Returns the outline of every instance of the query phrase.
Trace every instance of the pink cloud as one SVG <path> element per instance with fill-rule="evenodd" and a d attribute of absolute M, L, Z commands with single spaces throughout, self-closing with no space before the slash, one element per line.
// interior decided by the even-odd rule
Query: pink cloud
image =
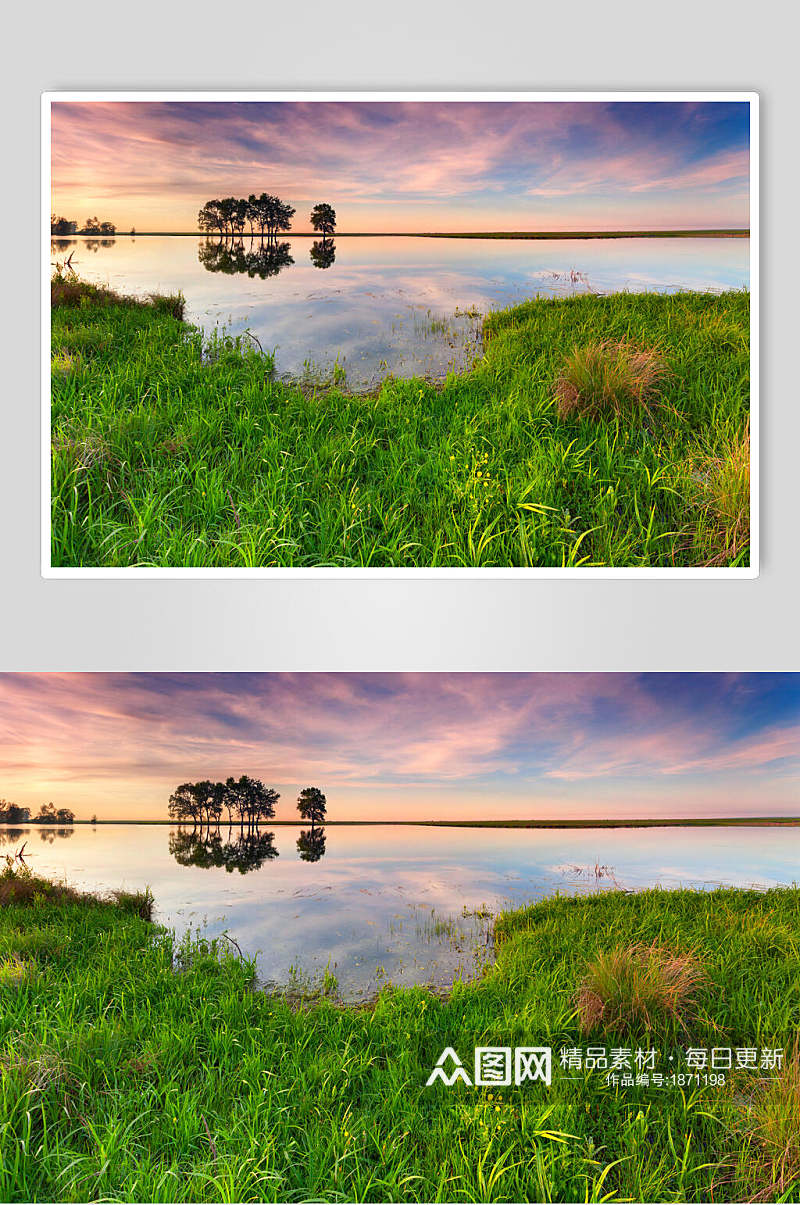
<path fill-rule="evenodd" d="M 269 190 L 288 196 L 298 208 L 295 230 L 307 231 L 306 210 L 322 196 L 336 204 L 342 230 L 467 229 L 479 198 L 490 229 L 536 224 L 540 214 L 529 202 L 610 197 L 617 205 L 640 205 L 636 194 L 646 191 L 648 208 L 634 209 L 647 224 L 658 224 L 659 210 L 673 193 L 681 197 L 683 224 L 706 220 L 700 201 L 708 193 L 741 224 L 747 221 L 746 146 L 696 155 L 702 126 L 691 106 L 653 106 L 665 119 L 658 137 L 637 127 L 633 109 L 596 103 L 292 102 L 282 105 L 138 102 L 55 102 L 52 119 L 53 208 L 82 218 L 97 209 L 124 228 L 194 229 L 198 206 L 210 196 Z M 580 208 L 567 210 L 562 202 L 550 212 L 550 226 L 557 229 L 586 216 Z"/>
<path fill-rule="evenodd" d="M 586 806 L 623 807 L 650 794 L 665 800 L 683 798 L 688 788 L 696 799 L 719 795 L 723 779 L 731 805 L 754 793 L 764 802 L 796 787 L 800 755 L 800 722 L 764 724 L 747 735 L 729 736 L 727 709 L 734 706 L 745 714 L 751 704 L 746 678 L 720 682 L 700 712 L 661 694 L 652 681 L 625 674 L 397 674 L 165 675 L 21 674 L 0 676 L 1 794 L 24 793 L 33 803 L 56 797 L 82 808 L 147 806 L 148 814 L 163 814 L 167 795 L 179 780 L 251 772 L 279 786 L 289 807 L 298 787 L 314 781 L 369 810 L 369 800 L 404 795 L 413 808 L 432 797 L 456 791 L 472 810 L 529 807 L 539 798 L 556 798 L 564 809 Z"/>

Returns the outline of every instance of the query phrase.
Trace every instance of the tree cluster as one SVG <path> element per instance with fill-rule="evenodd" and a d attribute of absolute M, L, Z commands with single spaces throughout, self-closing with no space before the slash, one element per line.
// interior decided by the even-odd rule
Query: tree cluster
<path fill-rule="evenodd" d="M 78 222 L 55 214 L 51 214 L 51 235 L 67 235 L 78 233 L 92 235 L 115 235 L 117 226 L 108 221 L 100 222 L 96 216 L 88 218 L 84 226 L 78 231 Z"/>
<path fill-rule="evenodd" d="M 224 782 L 212 782 L 208 780 L 180 785 L 169 798 L 169 817 L 179 824 L 192 823 L 193 827 L 218 827 L 224 812 L 227 812 L 229 826 L 237 821 L 241 828 L 253 829 L 266 820 L 273 818 L 279 793 L 259 780 L 244 775 L 237 779 L 230 777 Z"/>
<path fill-rule="evenodd" d="M 223 815 L 227 812 L 228 826 L 238 823 L 241 829 L 256 830 L 261 823 L 274 818 L 276 804 L 281 795 L 275 789 L 266 786 L 261 780 L 243 774 L 238 780 L 230 777 L 224 782 L 203 781 L 182 784 L 170 795 L 168 806 L 170 819 L 179 825 L 191 823 L 194 828 L 218 828 Z M 303 819 L 311 822 L 312 826 L 323 821 L 326 813 L 326 797 L 318 788 L 308 787 L 301 791 L 297 801 L 297 807 Z"/>
<path fill-rule="evenodd" d="M 296 212 L 295 208 L 274 195 L 263 193 L 259 195 L 251 194 L 247 199 L 231 197 L 206 201 L 199 211 L 198 220 L 200 229 L 207 232 L 216 232 L 222 237 L 241 236 L 248 227 L 252 238 L 257 231 L 261 237 L 273 240 L 281 233 L 291 230 L 291 222 Z M 335 210 L 329 203 L 321 203 L 314 206 L 310 215 L 311 227 L 325 238 L 334 233 L 336 222 Z"/>
<path fill-rule="evenodd" d="M 32 817 L 30 808 L 14 804 L 4 800 L 0 800 L 0 824 L 7 825 L 16 825 L 32 823 L 63 826 L 74 823 L 74 814 L 71 809 L 64 807 L 57 809 L 52 802 L 42 805 L 37 815 Z"/>
<path fill-rule="evenodd" d="M 259 197 L 252 193 L 247 199 L 231 197 L 207 201 L 199 211 L 198 220 L 201 230 L 217 233 L 223 236 L 241 235 L 248 225 L 252 236 L 257 230 L 262 237 L 275 238 L 279 232 L 291 229 L 291 220 L 296 210 L 275 196 L 263 193 Z"/>

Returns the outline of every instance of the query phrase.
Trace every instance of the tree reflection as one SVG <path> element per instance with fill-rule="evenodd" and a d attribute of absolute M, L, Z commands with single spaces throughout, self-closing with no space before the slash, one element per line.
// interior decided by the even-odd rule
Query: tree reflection
<path fill-rule="evenodd" d="M 310 252 L 310 258 L 313 264 L 316 268 L 325 269 L 330 268 L 335 261 L 336 250 L 334 241 L 324 238 L 321 240 L 317 240 L 313 242 Z"/>
<path fill-rule="evenodd" d="M 74 828 L 59 827 L 57 828 L 43 828 L 39 830 L 39 836 L 41 841 L 52 845 L 56 837 L 62 838 L 71 837 L 74 833 Z"/>
<path fill-rule="evenodd" d="M 198 260 L 208 271 L 229 274 L 246 274 L 251 278 L 257 277 L 261 279 L 277 275 L 281 271 L 295 262 L 290 253 L 290 244 L 267 238 L 261 239 L 251 238 L 246 246 L 244 240 L 222 239 L 216 241 L 207 239 L 198 249 Z"/>
<path fill-rule="evenodd" d="M 30 838 L 32 831 L 37 831 L 40 840 L 48 844 L 52 844 L 56 837 L 65 838 L 73 836 L 75 831 L 73 827 L 57 826 L 59 827 L 38 827 L 34 830 L 28 827 L 8 827 L 0 828 L 0 846 L 8 844 L 15 844 L 24 836 Z"/>
<path fill-rule="evenodd" d="M 257 831 L 241 832 L 236 838 L 232 838 L 232 831 L 229 827 L 227 841 L 217 832 L 208 830 L 178 831 L 170 834 L 168 842 L 169 852 L 180 865 L 204 868 L 224 868 L 228 874 L 235 870 L 244 875 L 259 868 L 280 855 L 275 845 L 273 832 L 263 833 Z"/>
<path fill-rule="evenodd" d="M 11 827 L 0 828 L 0 846 L 7 844 L 14 844 L 29 830 L 21 828 Z"/>
<path fill-rule="evenodd" d="M 312 828 L 311 830 L 303 830 L 298 837 L 296 844 L 299 856 L 303 860 L 309 862 L 319 861 L 326 853 L 326 838 L 324 830 Z"/>

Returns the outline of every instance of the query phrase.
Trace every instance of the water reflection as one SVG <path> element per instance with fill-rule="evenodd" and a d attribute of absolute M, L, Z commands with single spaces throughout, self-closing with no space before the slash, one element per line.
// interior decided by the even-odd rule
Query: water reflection
<path fill-rule="evenodd" d="M 797 828 L 686 828 L 637 830 L 560 830 L 449 829 L 384 826 L 314 826 L 314 840 L 309 842 L 310 826 L 275 826 L 277 846 L 271 831 L 241 834 L 238 826 L 205 829 L 101 824 L 76 826 L 72 841 L 29 842 L 24 851 L 30 869 L 92 891 L 153 889 L 157 921 L 181 933 L 201 925 L 210 938 L 227 930 L 247 954 L 254 957 L 263 982 L 287 984 L 294 968 L 316 979 L 329 964 L 346 999 L 358 1000 L 372 993 L 382 983 L 448 985 L 457 974 L 474 975 L 486 953 L 494 912 L 551 895 L 660 885 L 664 887 L 765 886 L 799 880 Z M 331 837 L 323 856 L 316 860 L 322 834 Z M 3 830 L 13 838 L 22 826 Z"/>
<path fill-rule="evenodd" d="M 241 827 L 237 834 L 234 825 L 229 825 L 226 839 L 222 836 L 219 827 L 195 827 L 190 830 L 179 827 L 170 833 L 168 839 L 169 853 L 179 865 L 208 869 L 221 867 L 230 872 L 237 870 L 241 875 L 260 869 L 265 863 L 279 856 L 274 832 L 262 832 L 257 824 L 247 828 Z M 313 826 L 308 830 L 301 831 L 296 842 L 296 848 L 301 861 L 318 862 L 326 854 L 326 835 L 323 828 Z"/>
<path fill-rule="evenodd" d="M 326 851 L 326 837 L 324 829 L 313 829 L 300 832 L 296 845 L 300 858 L 307 862 L 317 862 L 323 857 Z"/>
<path fill-rule="evenodd" d="M 52 844 L 56 838 L 66 838 L 74 835 L 74 828 L 68 827 L 61 827 L 55 828 L 41 827 L 38 831 L 40 840 L 48 844 Z"/>
<path fill-rule="evenodd" d="M 57 837 L 62 839 L 72 837 L 75 832 L 74 827 L 61 826 L 53 827 L 38 824 L 33 827 L 0 827 L 0 846 L 11 845 L 17 845 L 22 838 L 29 840 L 35 830 L 41 841 L 47 844 L 52 844 Z"/>
<path fill-rule="evenodd" d="M 198 248 L 198 259 L 207 271 L 222 273 L 227 275 L 244 274 L 251 278 L 265 279 L 276 275 L 295 262 L 290 253 L 289 242 L 279 242 L 269 239 L 251 239 L 246 247 L 244 240 L 207 240 Z"/>
<path fill-rule="evenodd" d="M 265 863 L 278 857 L 279 853 L 275 845 L 273 832 L 262 833 L 258 831 L 239 832 L 238 836 L 232 837 L 233 829 L 228 829 L 228 839 L 224 840 L 218 831 L 198 830 L 189 831 L 179 830 L 170 834 L 168 841 L 169 852 L 179 865 L 205 868 L 223 868 L 230 874 L 235 870 L 243 875 L 262 868 Z"/>
<path fill-rule="evenodd" d="M 313 265 L 319 269 L 328 269 L 335 262 L 336 252 L 335 244 L 333 240 L 324 239 L 315 241 L 312 245 L 310 252 L 310 258 Z"/>
<path fill-rule="evenodd" d="M 0 827 L 0 846 L 9 845 L 16 845 L 20 838 L 30 830 L 22 828 L 10 827 Z"/>
<path fill-rule="evenodd" d="M 107 248 L 101 239 L 79 241 L 71 263 L 79 275 L 127 294 L 182 292 L 186 299 L 186 318 L 209 333 L 222 325 L 231 336 L 249 330 L 265 348 L 276 349 L 276 375 L 302 378 L 310 362 L 326 380 L 338 365 L 352 389 L 370 388 L 388 373 L 443 378 L 449 370 L 466 370 L 480 350 L 481 317 L 490 311 L 537 295 L 560 296 L 583 292 L 705 290 L 747 287 L 749 278 L 749 239 L 739 238 L 579 240 L 447 239 L 373 236 L 336 238 L 333 265 L 334 240 L 294 236 L 262 248 L 258 233 L 252 238 L 149 236 L 117 239 Z"/>
<path fill-rule="evenodd" d="M 115 246 L 115 239 L 98 237 L 86 238 L 80 240 L 76 238 L 56 237 L 51 239 L 51 252 L 56 253 L 71 247 L 76 247 L 80 244 L 82 249 L 94 254 L 100 249 L 107 249 Z"/>

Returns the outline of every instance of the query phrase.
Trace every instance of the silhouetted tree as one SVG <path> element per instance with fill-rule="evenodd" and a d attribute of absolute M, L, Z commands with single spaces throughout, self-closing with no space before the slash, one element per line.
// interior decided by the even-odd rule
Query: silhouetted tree
<path fill-rule="evenodd" d="M 240 234 L 244 231 L 248 216 L 248 202 L 243 199 L 237 199 L 234 212 L 234 228 L 236 232 Z"/>
<path fill-rule="evenodd" d="M 319 861 L 326 852 L 326 836 L 324 830 L 312 830 L 303 830 L 297 840 L 296 845 L 301 860 L 312 862 Z"/>
<path fill-rule="evenodd" d="M 224 783 L 215 783 L 209 780 L 203 780 L 193 785 L 193 790 L 199 806 L 201 822 L 205 819 L 206 827 L 218 826 L 223 810 L 223 801 L 225 790 Z"/>
<path fill-rule="evenodd" d="M 209 232 L 217 230 L 221 236 L 226 233 L 225 219 L 221 200 L 208 200 L 199 211 L 198 218 L 200 229 Z"/>
<path fill-rule="evenodd" d="M 291 220 L 295 213 L 295 209 L 275 196 L 270 194 L 263 193 L 258 196 L 251 194 L 246 203 L 249 221 L 258 228 L 261 235 L 271 239 L 276 238 L 278 233 L 290 230 L 291 226 Z"/>
<path fill-rule="evenodd" d="M 241 212 L 240 208 L 241 202 L 238 198 L 229 197 L 223 199 L 221 203 L 223 216 L 228 233 L 232 236 L 237 232 L 237 226 Z"/>
<path fill-rule="evenodd" d="M 229 777 L 225 785 L 232 812 L 237 815 L 241 828 L 254 829 L 265 820 L 273 818 L 275 813 L 275 805 L 280 797 L 278 792 L 265 786 L 260 780 L 244 775 L 237 780 Z"/>
<path fill-rule="evenodd" d="M 116 232 L 116 225 L 108 221 L 103 221 L 100 225 L 100 233 L 107 235 L 114 235 Z"/>
<path fill-rule="evenodd" d="M 55 824 L 57 819 L 57 814 L 55 806 L 51 801 L 46 804 L 42 804 L 37 815 L 32 818 L 32 823 L 41 824 Z"/>
<path fill-rule="evenodd" d="M 312 827 L 316 824 L 324 821 L 326 813 L 326 797 L 317 787 L 310 787 L 302 790 L 297 801 L 297 808 L 304 820 L 310 820 Z"/>
<path fill-rule="evenodd" d="M 87 218 L 85 225 L 80 232 L 84 234 L 91 234 L 100 233 L 100 224 L 98 219 L 96 216 Z"/>
<path fill-rule="evenodd" d="M 327 203 L 318 203 L 312 210 L 310 216 L 310 221 L 314 230 L 326 236 L 334 234 L 336 223 L 336 216 L 335 211 L 331 205 Z"/>
<path fill-rule="evenodd" d="M 78 225 L 77 221 L 70 220 L 64 217 L 51 214 L 51 234 L 62 235 L 69 235 L 77 232 Z"/>
<path fill-rule="evenodd" d="M 202 822 L 200 812 L 199 803 L 194 790 L 194 784 L 186 783 L 176 788 L 168 802 L 168 812 L 171 819 L 178 824 L 185 824 L 190 821 L 195 829 Z"/>
<path fill-rule="evenodd" d="M 334 242 L 323 239 L 314 241 L 310 250 L 310 259 L 315 267 L 321 269 L 327 269 L 334 263 L 335 259 L 336 250 Z"/>
<path fill-rule="evenodd" d="M 28 823 L 30 819 L 30 808 L 17 805 L 5 800 L 0 800 L 0 824 L 7 825 L 16 825 Z"/>

